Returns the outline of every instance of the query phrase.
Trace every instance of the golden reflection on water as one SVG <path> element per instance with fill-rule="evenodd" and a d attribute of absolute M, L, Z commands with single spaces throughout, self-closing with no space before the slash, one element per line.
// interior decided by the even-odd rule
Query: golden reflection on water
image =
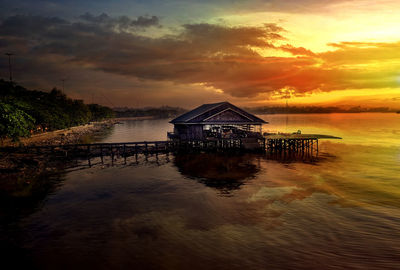
<path fill-rule="evenodd" d="M 59 189 L 49 196 L 41 209 L 20 221 L 19 227 L 23 228 L 22 245 L 41 269 L 68 268 L 81 267 L 101 269 L 125 268 L 150 269 L 398 269 L 400 249 L 400 175 L 398 130 L 399 116 L 394 114 L 373 114 L 333 115 L 293 115 L 288 118 L 278 115 L 264 116 L 272 128 L 334 135 L 344 137 L 339 141 L 321 141 L 318 156 L 305 158 L 250 154 L 180 154 L 142 159 L 137 163 L 128 159 L 127 166 L 116 162 L 114 166 L 95 166 L 79 171 L 69 171 Z M 131 141 L 136 139 L 132 134 L 159 133 L 168 126 L 157 120 L 116 126 L 109 140 Z"/>
<path fill-rule="evenodd" d="M 364 145 L 386 146 L 395 147 L 400 145 L 400 118 L 399 114 L 391 113 L 348 113 L 344 114 L 336 113 L 331 114 L 314 114 L 306 115 L 302 114 L 288 115 L 266 115 L 260 116 L 265 120 L 270 122 L 262 127 L 264 131 L 285 132 L 294 132 L 300 129 L 303 133 L 320 134 L 327 134 L 344 138 L 337 143 Z"/>

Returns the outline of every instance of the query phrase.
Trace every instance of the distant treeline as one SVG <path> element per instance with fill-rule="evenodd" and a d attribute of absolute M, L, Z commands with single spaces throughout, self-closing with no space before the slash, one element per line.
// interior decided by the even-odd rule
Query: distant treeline
<path fill-rule="evenodd" d="M 114 110 L 116 114 L 116 117 L 122 118 L 125 117 L 138 117 L 151 116 L 155 118 L 170 118 L 181 114 L 187 111 L 188 110 L 182 109 L 184 108 L 176 107 L 163 106 L 156 108 L 152 107 L 142 108 L 115 108 Z"/>
<path fill-rule="evenodd" d="M 261 107 L 245 108 L 250 112 L 256 114 L 292 114 L 315 113 L 350 113 L 373 112 L 394 112 L 396 111 L 386 107 L 364 108 L 359 106 L 350 108 L 347 109 L 333 106 L 329 107 L 309 106 L 290 106 L 286 107 L 270 106 Z"/>
<path fill-rule="evenodd" d="M 324 113 L 349 113 L 372 112 L 396 112 L 396 110 L 386 107 L 364 108 L 359 106 L 350 108 L 343 108 L 332 106 L 328 107 L 312 106 L 264 106 L 262 107 L 253 107 L 243 108 L 247 111 L 254 114 L 291 114 Z M 150 116 L 156 118 L 171 118 L 187 112 L 187 110 L 179 107 L 162 106 L 157 108 L 153 107 L 141 108 L 114 108 L 115 113 L 117 117 L 121 118 L 128 117 L 141 117 Z"/>
<path fill-rule="evenodd" d="M 2 80 L 0 80 L 0 139 L 9 138 L 16 140 L 20 137 L 26 137 L 36 132 L 62 129 L 74 126 L 85 124 L 91 121 L 99 121 L 108 118 L 114 117 L 114 112 L 110 108 L 96 104 L 84 104 L 82 100 L 74 100 L 68 97 L 61 91 L 55 88 L 50 93 L 34 90 L 28 90 L 21 86 Z"/>

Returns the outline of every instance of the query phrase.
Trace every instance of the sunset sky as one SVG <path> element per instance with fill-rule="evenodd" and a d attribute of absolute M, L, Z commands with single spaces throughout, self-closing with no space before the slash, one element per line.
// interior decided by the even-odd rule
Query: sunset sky
<path fill-rule="evenodd" d="M 65 92 L 72 97 L 109 106 L 122 106 L 135 107 L 169 105 L 189 108 L 200 104 L 226 100 L 242 106 L 284 105 L 287 97 L 290 105 L 352 106 L 400 108 L 400 1 L 394 0 L 369 1 L 365 0 L 213 0 L 130 0 L 91 0 L 87 1 L 69 0 L 0 0 L 0 52 L 0 78 L 8 79 L 8 60 L 4 53 L 11 52 L 15 54 L 12 59 L 15 81 L 26 87 L 49 91 L 54 86 L 62 88 L 61 79 L 65 79 Z"/>

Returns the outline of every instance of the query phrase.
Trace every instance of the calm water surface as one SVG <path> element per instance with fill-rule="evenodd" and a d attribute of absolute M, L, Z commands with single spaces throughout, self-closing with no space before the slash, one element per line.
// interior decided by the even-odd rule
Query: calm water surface
<path fill-rule="evenodd" d="M 312 115 L 281 115 L 261 116 L 271 124 L 263 126 L 264 131 L 278 131 L 328 134 L 343 137 L 343 140 L 321 141 L 318 158 L 311 160 L 286 161 L 270 159 L 261 155 L 223 155 L 207 154 L 149 157 L 147 161 L 142 157 L 128 160 L 128 165 L 118 162 L 113 166 L 99 164 L 91 168 L 71 169 L 59 176 L 57 187 L 30 213 L 22 216 L 11 225 L 14 244 L 20 249 L 22 259 L 39 269 L 400 269 L 400 114 L 318 114 Z M 145 120 L 141 121 L 125 121 L 99 140 L 106 142 L 164 140 L 171 127 L 167 120 Z"/>

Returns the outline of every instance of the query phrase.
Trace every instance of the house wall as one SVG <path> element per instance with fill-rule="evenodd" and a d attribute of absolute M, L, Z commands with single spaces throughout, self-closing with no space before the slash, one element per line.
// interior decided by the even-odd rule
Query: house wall
<path fill-rule="evenodd" d="M 185 140 L 203 140 L 203 126 L 201 125 L 175 125 L 174 128 L 174 133 L 178 135 L 180 139 Z"/>

